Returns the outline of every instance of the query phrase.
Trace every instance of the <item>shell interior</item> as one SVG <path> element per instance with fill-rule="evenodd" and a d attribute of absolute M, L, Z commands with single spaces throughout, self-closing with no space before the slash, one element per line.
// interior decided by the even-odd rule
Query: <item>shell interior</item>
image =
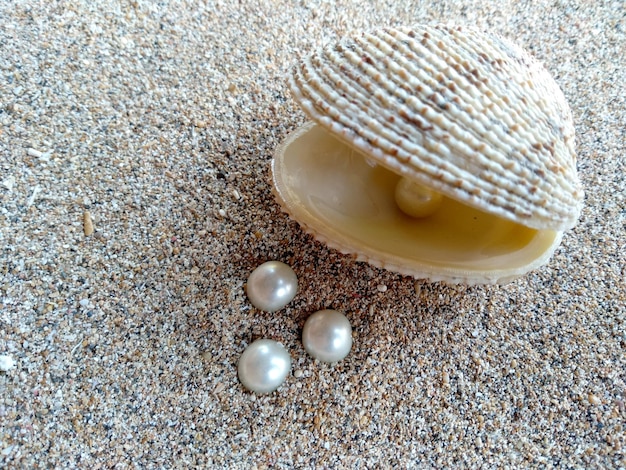
<path fill-rule="evenodd" d="M 506 282 L 546 262 L 560 242 L 562 232 L 551 230 L 537 230 L 463 204 L 445 196 L 438 211 L 426 218 L 410 218 L 398 208 L 394 198 L 394 188 L 400 176 L 375 163 L 319 126 L 309 123 L 291 134 L 278 148 L 272 166 L 274 188 L 278 200 L 290 215 L 319 240 L 340 251 L 356 255 L 357 259 L 404 274 L 436 281 L 463 282 L 468 284 Z"/>

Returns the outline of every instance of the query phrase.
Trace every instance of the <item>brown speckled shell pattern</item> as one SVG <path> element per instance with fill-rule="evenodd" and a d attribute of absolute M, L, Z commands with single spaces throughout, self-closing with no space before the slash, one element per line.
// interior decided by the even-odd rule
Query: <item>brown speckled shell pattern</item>
<path fill-rule="evenodd" d="M 576 169 L 574 129 L 570 109 L 559 87 L 542 65 L 522 49 L 502 38 L 465 27 L 417 26 L 412 28 L 384 29 L 352 36 L 318 50 L 294 66 L 289 76 L 289 88 L 305 112 L 315 121 L 340 138 L 394 172 L 408 177 L 469 205 L 536 229 L 564 230 L 574 225 L 580 213 L 583 196 Z"/>

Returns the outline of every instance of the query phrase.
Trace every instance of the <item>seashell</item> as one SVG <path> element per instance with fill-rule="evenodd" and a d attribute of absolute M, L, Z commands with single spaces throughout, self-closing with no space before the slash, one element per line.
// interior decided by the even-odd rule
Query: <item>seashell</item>
<path fill-rule="evenodd" d="M 437 26 L 418 26 L 410 28 L 386 29 L 353 35 L 319 50 L 294 65 L 287 81 L 294 97 L 312 121 L 289 135 L 276 151 L 272 164 L 274 191 L 280 204 L 302 227 L 327 245 L 375 265 L 419 278 L 470 283 L 504 283 L 546 263 L 561 241 L 563 231 L 575 225 L 581 209 L 583 194 L 577 174 L 573 123 L 569 107 L 557 84 L 543 66 L 522 49 L 500 37 L 468 28 Z"/>

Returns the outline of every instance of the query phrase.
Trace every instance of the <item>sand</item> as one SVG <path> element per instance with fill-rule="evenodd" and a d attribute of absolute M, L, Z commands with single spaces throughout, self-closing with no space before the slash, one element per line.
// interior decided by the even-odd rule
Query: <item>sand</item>
<path fill-rule="evenodd" d="M 446 468 L 455 467 L 624 468 L 626 464 L 626 181 L 624 177 L 626 113 L 626 7 L 622 1 L 517 1 L 347 2 L 314 1 L 198 2 L 98 1 L 42 2 L 23 0 L 0 2 L 0 353 L 5 371 L 0 371 L 0 465 L 9 468 Z M 310 238 L 279 209 L 268 182 L 271 157 L 279 142 L 306 119 L 287 91 L 283 75 L 297 56 L 352 30 L 418 22 L 471 24 L 503 34 L 532 52 L 553 74 L 571 105 L 577 130 L 579 171 L 587 196 L 579 224 L 565 234 L 562 245 L 548 265 L 504 286 L 453 286 L 416 280 L 356 262 Z M 292 356 L 293 368 L 284 385 L 271 395 L 255 396 L 237 381 L 236 364 L 247 344 L 260 337 L 281 340 Z M 306 317 L 322 307 L 345 311 L 354 329 L 354 347 L 346 360 L 332 366 L 311 360 L 299 338 Z M 253 308 L 243 292 L 246 278 L 256 266 L 272 258 L 291 264 L 301 281 L 298 295 L 285 309 L 269 315 Z"/>

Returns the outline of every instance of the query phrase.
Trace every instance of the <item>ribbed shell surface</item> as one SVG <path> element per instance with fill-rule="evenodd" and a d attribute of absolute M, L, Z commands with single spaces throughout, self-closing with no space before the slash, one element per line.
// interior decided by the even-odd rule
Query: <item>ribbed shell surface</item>
<path fill-rule="evenodd" d="M 559 87 L 542 65 L 523 50 L 503 38 L 463 27 L 418 26 L 410 28 L 386 29 L 351 36 L 321 49 L 296 64 L 289 75 L 289 86 L 296 100 L 313 120 L 367 156 L 395 172 L 424 184 L 466 204 L 536 229 L 564 230 L 574 225 L 580 213 L 583 195 L 577 173 L 573 124 L 570 109 Z"/>

